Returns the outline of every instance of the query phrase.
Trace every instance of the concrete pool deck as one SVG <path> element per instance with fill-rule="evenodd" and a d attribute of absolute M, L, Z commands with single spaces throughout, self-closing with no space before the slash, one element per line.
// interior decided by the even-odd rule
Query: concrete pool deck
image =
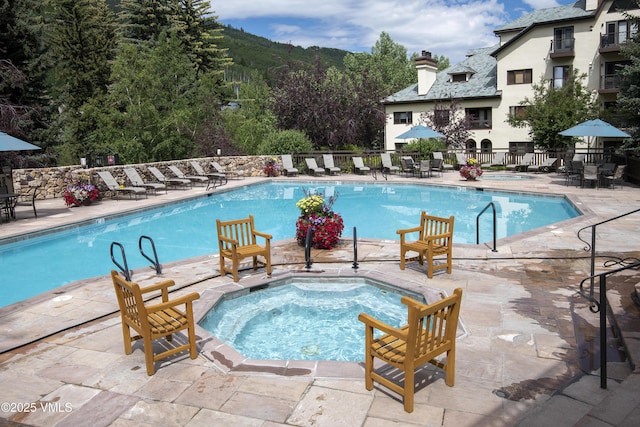
<path fill-rule="evenodd" d="M 505 190 L 567 194 L 585 216 L 498 241 L 497 253 L 485 245 L 455 245 L 453 274 L 436 273 L 431 280 L 415 262 L 402 272 L 398 267 L 398 242 L 361 239 L 358 243 L 359 270 L 353 270 L 351 240 L 346 237 L 340 247 L 331 251 L 313 251 L 313 271 L 331 275 L 373 275 L 423 286 L 451 293 L 456 286 L 464 289 L 461 318 L 468 335 L 458 341 L 456 385 L 449 389 L 438 371 L 423 369 L 414 412 L 406 414 L 397 396 L 376 385 L 373 392 L 365 390 L 362 367 L 357 363 L 248 361 L 199 328 L 199 357 L 193 361 L 183 354 L 160 362 L 153 377 L 146 376 L 141 344 L 135 344 L 133 355 L 124 355 L 117 306 L 110 279 L 102 276 L 65 287 L 0 310 L 0 402 L 9 404 L 0 411 L 0 425 L 114 425 L 355 426 L 411 425 L 446 426 L 631 426 L 640 423 L 640 369 L 631 370 L 640 362 L 640 337 L 637 308 L 630 301 L 627 290 L 640 280 L 640 275 L 632 270 L 609 278 L 611 308 L 619 312 L 627 350 L 623 358 L 612 343 L 607 390 L 599 389 L 599 373 L 583 367 L 592 366 L 593 344 L 585 338 L 598 326 L 598 315 L 590 312 L 586 300 L 577 294 L 579 283 L 590 274 L 590 255 L 575 234 L 581 228 L 640 208 L 640 189 L 627 185 L 622 189 L 584 189 L 564 185 L 563 175 L 537 173 L 531 180 L 490 180 L 468 183 L 452 171 L 420 182 L 444 185 L 475 186 Z M 28 207 L 19 207 L 18 221 L 0 224 L 0 238 L 49 228 L 204 193 L 203 187 L 185 191 L 177 190 L 136 201 L 125 199 L 104 201 L 87 207 L 68 209 L 61 199 L 38 202 L 39 219 L 33 219 Z M 209 294 L 257 283 L 265 279 L 264 269 L 242 271 L 238 285 L 218 274 L 216 254 L 164 265 L 162 278 L 174 278 L 180 288 L 175 294 L 197 291 L 202 293 L 194 308 L 200 316 L 206 311 Z M 597 253 L 638 258 L 639 213 L 598 228 Z M 304 252 L 292 240 L 277 241 L 272 249 L 275 279 L 304 269 Z M 372 177 L 344 174 L 339 176 L 286 178 L 292 180 L 337 181 L 358 180 L 373 181 Z M 136 271 L 132 279 L 144 285 L 158 279 L 151 269 Z M 224 189 L 260 181 L 261 177 L 230 181 Z M 393 174 L 388 182 L 408 182 L 413 179 Z M 604 270 L 599 256 L 596 273 Z M 24 403 L 31 406 L 15 412 Z"/>

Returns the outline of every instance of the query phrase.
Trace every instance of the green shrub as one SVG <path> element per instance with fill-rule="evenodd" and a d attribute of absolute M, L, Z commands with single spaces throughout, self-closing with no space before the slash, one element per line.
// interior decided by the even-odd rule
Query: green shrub
<path fill-rule="evenodd" d="M 304 152 L 308 152 L 313 150 L 313 145 L 304 132 L 293 130 L 284 130 L 280 131 L 276 131 L 266 135 L 265 140 L 259 145 L 258 150 L 260 155 L 277 155 Z"/>

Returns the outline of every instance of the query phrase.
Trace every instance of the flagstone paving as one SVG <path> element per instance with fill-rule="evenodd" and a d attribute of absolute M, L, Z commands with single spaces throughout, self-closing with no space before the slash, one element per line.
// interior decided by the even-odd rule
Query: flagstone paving
<path fill-rule="evenodd" d="M 358 241 L 358 269 L 353 268 L 352 241 L 347 238 L 333 251 L 312 251 L 313 267 L 306 271 L 303 250 L 291 239 L 275 242 L 272 249 L 274 265 L 272 280 L 293 275 L 368 276 L 417 289 L 451 293 L 457 286 L 464 289 L 461 318 L 464 333 L 458 339 L 455 387 L 447 387 L 440 371 L 427 367 L 418 371 L 415 411 L 408 415 L 396 395 L 377 385 L 372 392 L 365 390 L 362 367 L 359 363 L 248 360 L 199 327 L 197 331 L 199 354 L 195 361 L 182 354 L 156 364 L 156 375 L 147 377 L 141 344 L 136 344 L 132 355 L 124 355 L 117 305 L 108 276 L 83 281 L 0 310 L 0 425 L 67 426 L 218 426 L 454 426 L 632 426 L 640 425 L 639 314 L 629 295 L 640 278 L 634 269 L 609 278 L 609 300 L 621 323 L 627 351 L 610 337 L 607 389 L 600 389 L 597 354 L 598 315 L 591 312 L 585 299 L 577 294 L 580 282 L 590 274 L 590 255 L 575 235 L 579 229 L 640 207 L 640 191 L 636 185 L 614 190 L 567 187 L 561 175 L 541 174 L 528 181 L 497 181 L 463 182 L 455 172 L 419 181 L 440 185 L 461 185 L 568 194 L 585 216 L 498 241 L 497 253 L 485 245 L 455 245 L 453 274 L 437 273 L 429 280 L 422 267 L 412 262 L 404 272 L 398 268 L 398 242 L 367 239 Z M 19 210 L 17 221 L 0 225 L 0 238 L 205 193 L 203 188 L 174 192 L 136 201 L 124 199 L 104 201 L 88 207 L 66 209 L 61 200 L 40 201 L 38 220 Z M 267 281 L 264 270 L 243 269 L 239 284 L 218 274 L 216 254 L 164 265 L 162 277 L 176 279 L 176 295 L 196 291 L 202 294 L 193 309 L 201 317 L 221 292 Z M 597 273 L 613 267 L 602 267 L 604 253 L 639 258 L 640 213 L 598 228 Z M 134 280 L 144 285 L 159 279 L 152 270 L 143 269 L 134 273 Z M 345 174 L 337 177 L 312 178 L 321 181 L 373 179 Z M 250 178 L 229 182 L 228 187 L 248 184 L 262 179 Z M 410 178 L 394 175 L 388 181 L 407 182 Z"/>

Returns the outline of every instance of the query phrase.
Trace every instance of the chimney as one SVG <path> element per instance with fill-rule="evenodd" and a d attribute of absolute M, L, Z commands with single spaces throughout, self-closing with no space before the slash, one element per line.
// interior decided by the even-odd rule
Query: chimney
<path fill-rule="evenodd" d="M 596 9 L 602 1 L 603 0 L 586 0 L 585 5 L 585 11 L 592 11 Z"/>
<path fill-rule="evenodd" d="M 416 58 L 415 63 L 418 76 L 418 95 L 425 95 L 429 90 L 435 81 L 436 79 L 437 61 L 432 58 L 431 52 L 426 51 L 422 51 L 422 55 Z"/>

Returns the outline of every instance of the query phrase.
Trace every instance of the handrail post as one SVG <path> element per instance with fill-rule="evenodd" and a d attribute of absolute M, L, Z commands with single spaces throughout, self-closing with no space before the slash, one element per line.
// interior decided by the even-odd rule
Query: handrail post
<path fill-rule="evenodd" d="M 126 281 L 131 281 L 131 276 L 126 257 L 125 252 L 123 245 L 118 242 L 112 242 L 110 248 L 110 253 L 112 261 L 120 270 L 125 277 Z M 120 249 L 122 257 L 124 263 L 124 267 L 116 261 L 113 252 L 114 246 L 118 246 Z"/>
<path fill-rule="evenodd" d="M 154 242 L 149 236 L 141 235 L 138 242 L 139 250 L 142 256 L 151 262 L 157 274 L 162 274 L 161 267 L 159 263 L 157 253 Z M 153 252 L 154 259 L 152 259 L 143 251 L 142 244 L 142 240 L 147 240 L 150 242 Z"/>
<path fill-rule="evenodd" d="M 313 231 L 312 227 L 308 227 L 305 242 L 305 267 L 308 271 L 311 267 L 312 262 L 311 259 L 311 247 Z"/>
<path fill-rule="evenodd" d="M 492 208 L 493 216 L 493 247 L 492 252 L 497 252 L 496 246 L 497 238 L 497 217 L 496 210 L 495 206 L 493 202 L 489 202 L 489 204 L 477 215 L 476 220 L 476 244 L 480 244 L 479 239 L 480 239 L 479 232 L 480 232 L 479 227 L 479 220 L 482 214 L 490 207 Z"/>
<path fill-rule="evenodd" d="M 599 275 L 600 284 L 599 288 L 600 296 L 600 368 L 601 371 L 600 386 L 603 390 L 607 388 L 607 328 L 606 324 L 607 322 L 607 309 L 606 286 L 606 274 Z"/>
<path fill-rule="evenodd" d="M 358 263 L 357 258 L 358 260 L 357 253 L 357 231 L 355 225 L 353 228 L 353 243 L 354 259 L 352 268 L 354 269 L 358 269 Z"/>

